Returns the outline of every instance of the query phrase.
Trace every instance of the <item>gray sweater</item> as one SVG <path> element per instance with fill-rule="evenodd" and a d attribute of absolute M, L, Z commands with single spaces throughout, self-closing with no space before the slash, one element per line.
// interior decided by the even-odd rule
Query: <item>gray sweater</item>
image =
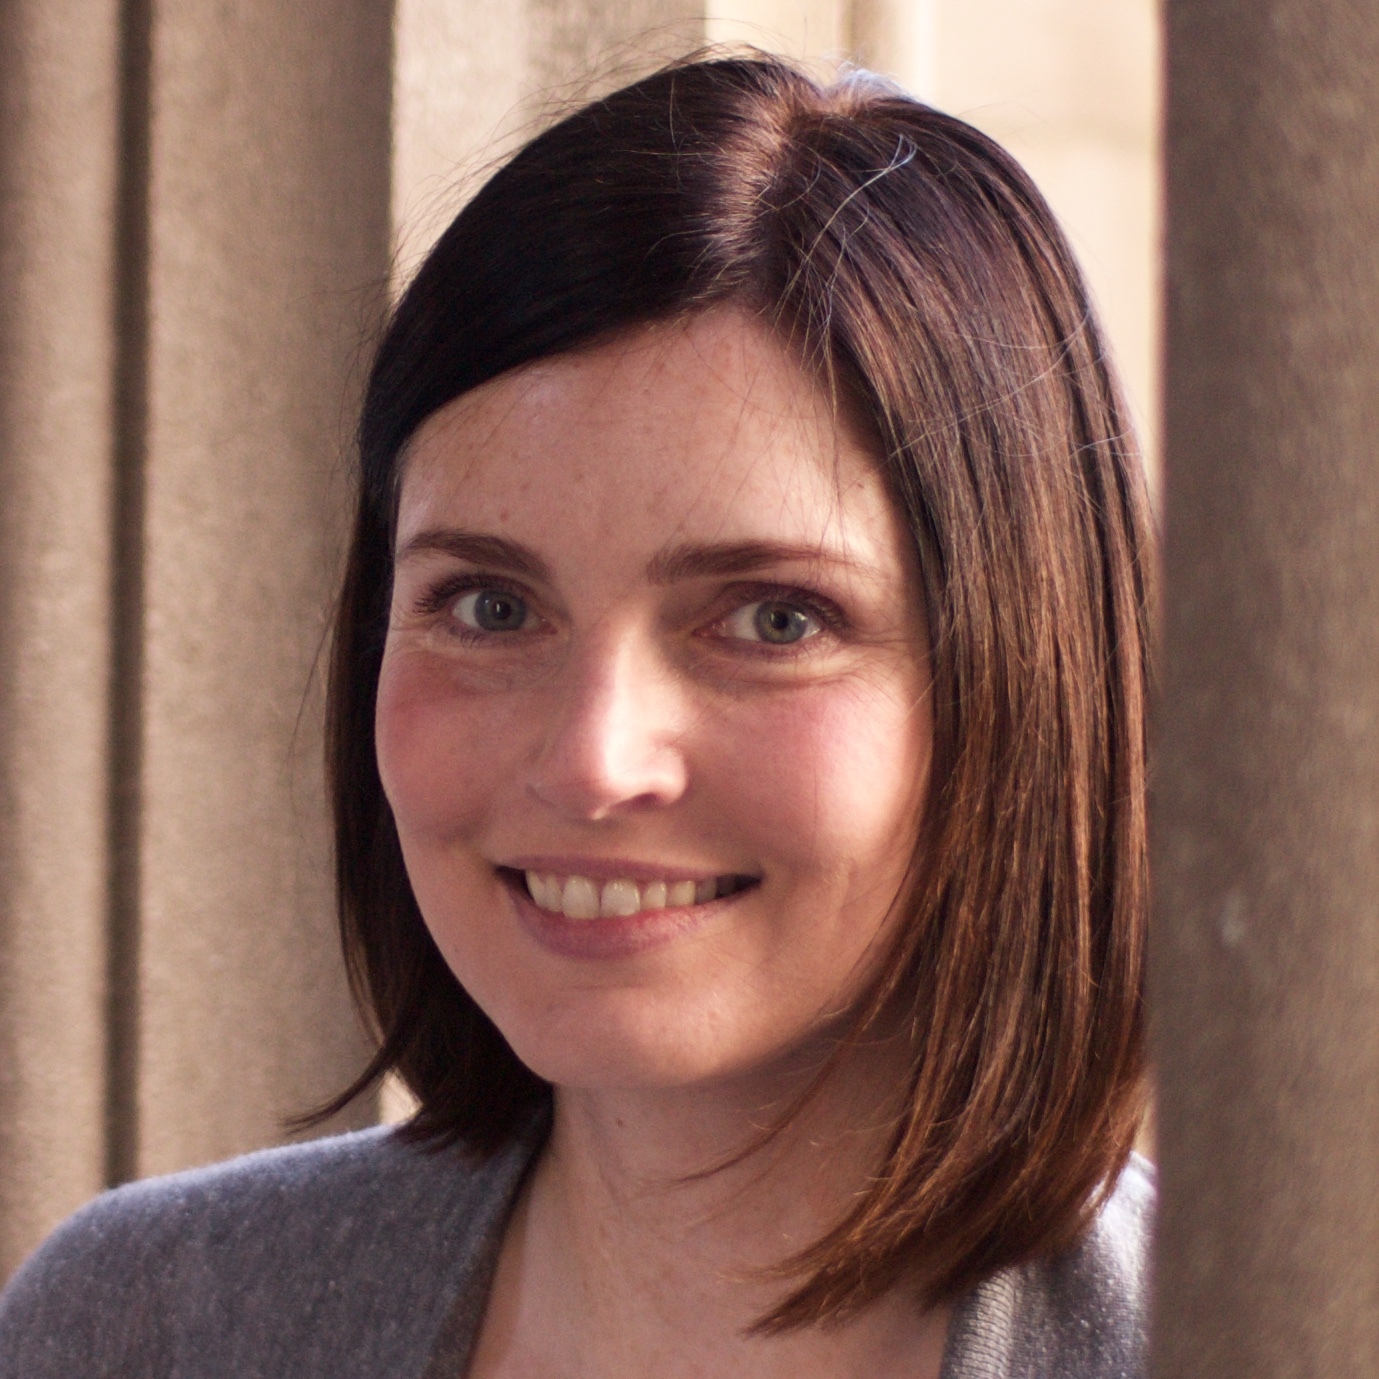
<path fill-rule="evenodd" d="M 458 1150 L 423 1152 L 383 1128 L 251 1155 L 225 1164 L 134 1184 L 103 1195 L 60 1227 L 0 1294 L 0 1379 L 458 1379 L 465 1371 L 506 1216 L 534 1150 L 524 1141 L 477 1168 Z M 1135 1158 L 1084 1243 L 1069 1255 L 996 1275 L 959 1303 L 950 1330 L 942 1379 L 1136 1379 L 1144 1373 L 1146 1252 L 1153 1201 L 1152 1168 Z"/>

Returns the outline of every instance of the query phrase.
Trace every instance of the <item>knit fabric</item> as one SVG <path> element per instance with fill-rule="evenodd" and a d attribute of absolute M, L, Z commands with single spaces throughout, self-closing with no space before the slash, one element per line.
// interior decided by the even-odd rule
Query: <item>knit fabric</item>
<path fill-rule="evenodd" d="M 540 1137 L 539 1127 L 488 1162 L 476 1167 L 460 1149 L 418 1150 L 383 1128 L 250 1155 L 218 1166 L 137 1183 L 100 1196 L 59 1228 L 18 1273 L 0 1298 L 0 1378 L 7 1379 L 452 1379 L 464 1375 L 507 1215 Z M 1152 1169 L 1135 1159 L 1081 1247 L 1066 1256 L 996 1275 L 959 1304 L 953 1318 L 941 1379 L 1138 1379 L 1145 1370 L 1145 1252 L 1153 1202 Z"/>

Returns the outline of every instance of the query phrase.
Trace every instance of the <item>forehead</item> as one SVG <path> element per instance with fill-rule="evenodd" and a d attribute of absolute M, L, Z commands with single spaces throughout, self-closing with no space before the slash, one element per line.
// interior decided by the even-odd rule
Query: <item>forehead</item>
<path fill-rule="evenodd" d="M 540 529 L 554 537 L 573 532 L 599 549 L 648 549 L 674 537 L 718 540 L 752 538 L 804 543 L 841 537 L 850 544 L 892 543 L 900 534 L 869 444 L 768 329 L 744 312 L 724 309 L 639 329 L 589 349 L 544 360 L 502 376 L 452 402 L 423 424 L 406 456 L 399 514 L 398 544 L 437 524 L 456 524 L 529 538 Z"/>

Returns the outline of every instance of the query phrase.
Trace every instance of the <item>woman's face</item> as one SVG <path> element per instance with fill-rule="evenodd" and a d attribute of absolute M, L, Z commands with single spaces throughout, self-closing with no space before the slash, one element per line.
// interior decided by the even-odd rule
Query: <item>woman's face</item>
<path fill-rule="evenodd" d="M 741 312 L 724 308 L 510 372 L 451 403 L 425 423 L 411 445 L 401 487 L 395 586 L 377 706 L 378 762 L 421 913 L 450 967 L 532 1070 L 560 1086 L 682 1087 L 759 1071 L 803 1048 L 852 1000 L 885 931 L 912 852 L 930 757 L 931 721 L 923 630 L 911 546 L 863 440 L 835 418 L 828 399 L 766 329 Z"/>

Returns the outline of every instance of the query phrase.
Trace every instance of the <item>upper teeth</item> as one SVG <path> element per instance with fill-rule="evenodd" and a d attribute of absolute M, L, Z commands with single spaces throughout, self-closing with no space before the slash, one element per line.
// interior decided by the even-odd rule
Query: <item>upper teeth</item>
<path fill-rule="evenodd" d="M 733 879 L 729 877 L 702 880 L 656 881 L 640 884 L 629 879 L 619 878 L 600 883 L 579 875 L 564 876 L 527 871 L 524 876 L 533 902 L 545 910 L 563 913 L 567 918 L 580 919 L 634 915 L 642 911 L 705 903 L 733 889 Z"/>

